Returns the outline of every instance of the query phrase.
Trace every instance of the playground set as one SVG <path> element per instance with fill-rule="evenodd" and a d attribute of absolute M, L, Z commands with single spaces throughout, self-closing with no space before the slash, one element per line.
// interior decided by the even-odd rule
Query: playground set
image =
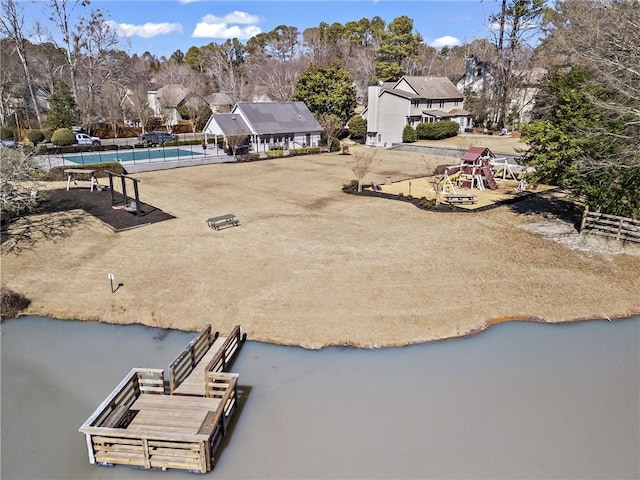
<path fill-rule="evenodd" d="M 451 193 L 457 195 L 456 186 L 464 188 L 483 190 L 487 187 L 492 190 L 496 190 L 498 187 L 493 172 L 493 168 L 492 164 L 495 160 L 495 156 L 488 147 L 472 146 L 463 154 L 460 164 L 446 167 L 444 173 L 438 180 L 436 186 L 436 190 L 444 194 Z"/>

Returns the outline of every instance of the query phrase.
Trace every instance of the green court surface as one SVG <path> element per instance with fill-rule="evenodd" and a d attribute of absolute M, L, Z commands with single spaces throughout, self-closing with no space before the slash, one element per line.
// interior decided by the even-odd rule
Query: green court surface
<path fill-rule="evenodd" d="M 184 157 L 189 158 L 196 155 L 202 155 L 202 152 L 193 152 L 189 150 L 174 148 L 164 148 L 156 149 L 146 148 L 144 149 L 138 149 L 122 151 L 111 151 L 91 153 L 83 153 L 63 156 L 63 160 L 83 165 L 119 162 L 136 162 L 172 160 L 177 160 Z"/>

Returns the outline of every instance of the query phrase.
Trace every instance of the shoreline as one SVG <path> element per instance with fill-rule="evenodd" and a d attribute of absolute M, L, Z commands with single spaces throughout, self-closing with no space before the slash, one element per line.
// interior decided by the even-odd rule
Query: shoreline
<path fill-rule="evenodd" d="M 22 314 L 119 324 L 136 324 L 193 332 L 208 324 L 222 332 L 239 324 L 256 341 L 314 349 L 332 345 L 352 345 L 364 348 L 409 345 L 469 336 L 505 319 L 557 323 L 588 318 L 620 318 L 640 314 L 640 245 L 625 245 L 576 233 L 574 204 L 557 192 L 535 195 L 507 205 L 463 215 L 419 209 L 406 202 L 343 193 L 341 188 L 353 175 L 340 153 L 256 162 L 200 166 L 138 174 L 141 201 L 166 212 L 170 219 L 118 232 L 85 211 L 73 209 L 32 216 L 13 226 L 24 230 L 22 250 L 2 253 L 2 284 L 32 302 Z M 416 177 L 443 161 L 414 153 L 361 149 L 375 154 L 370 172 L 363 181 Z M 241 225 L 216 231 L 208 227 L 205 219 L 225 213 L 235 213 Z M 115 277 L 116 292 L 110 288 L 108 273 Z"/>
<path fill-rule="evenodd" d="M 593 316 L 564 320 L 549 320 L 537 317 L 509 317 L 495 318 L 486 322 L 484 326 L 476 328 L 458 336 L 446 337 L 437 337 L 421 340 L 415 340 L 407 339 L 404 343 L 382 344 L 357 344 L 349 342 L 341 343 L 329 343 L 321 345 L 308 345 L 296 343 L 277 341 L 268 338 L 254 337 L 247 333 L 247 340 L 276 346 L 299 348 L 307 350 L 320 350 L 328 348 L 345 347 L 367 350 L 398 348 L 425 345 L 466 339 L 477 336 L 489 330 L 491 327 L 507 323 L 534 323 L 552 325 L 562 325 L 602 321 L 614 323 L 640 317 L 640 310 L 635 312 L 613 316 L 604 315 L 601 317 Z M 14 318 L 5 319 L 1 321 L 19 321 L 21 317 L 40 317 L 62 322 L 78 322 L 97 323 L 116 326 L 136 326 L 187 333 L 197 333 L 197 330 L 182 330 L 177 328 L 141 323 L 113 323 L 97 319 L 61 318 L 35 313 L 27 313 Z"/>

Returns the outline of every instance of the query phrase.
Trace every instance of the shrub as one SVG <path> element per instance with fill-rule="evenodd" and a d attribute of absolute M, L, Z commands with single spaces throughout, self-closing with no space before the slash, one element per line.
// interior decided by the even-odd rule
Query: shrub
<path fill-rule="evenodd" d="M 44 141 L 45 137 L 44 133 L 42 131 L 38 130 L 30 129 L 32 130 L 28 130 L 26 136 L 29 141 L 35 146 L 39 143 L 43 141 Z"/>
<path fill-rule="evenodd" d="M 51 142 L 51 139 L 53 134 L 53 130 L 49 129 L 44 129 L 40 131 L 43 133 L 44 137 L 44 142 L 48 142 L 47 143 Z"/>
<path fill-rule="evenodd" d="M 349 129 L 349 133 L 350 139 L 361 144 L 365 142 L 366 138 L 367 128 L 367 121 L 358 115 L 353 117 L 352 117 L 348 124 Z"/>
<path fill-rule="evenodd" d="M 51 140 L 54 145 L 63 146 L 69 146 L 75 144 L 76 140 L 74 132 L 68 128 L 61 128 L 54 131 L 52 135 Z"/>
<path fill-rule="evenodd" d="M 0 127 L 0 139 L 3 140 L 7 140 L 14 139 L 14 132 L 11 128 L 5 127 Z"/>
<path fill-rule="evenodd" d="M 424 139 L 435 140 L 452 137 L 457 135 L 460 127 L 457 122 L 447 120 L 433 123 L 421 122 L 416 128 L 417 135 L 418 139 Z"/>
<path fill-rule="evenodd" d="M 15 318 L 24 309 L 29 306 L 30 302 L 26 297 L 11 290 L 4 286 L 0 286 L 0 310 L 2 319 L 9 318 Z"/>
<path fill-rule="evenodd" d="M 341 145 L 339 139 L 335 138 L 333 138 L 331 142 L 331 145 L 329 151 L 332 152 L 337 152 L 341 150 Z"/>
<path fill-rule="evenodd" d="M 403 142 L 408 143 L 415 142 L 417 139 L 416 130 L 410 125 L 406 125 L 404 128 L 402 137 L 403 141 Z"/>

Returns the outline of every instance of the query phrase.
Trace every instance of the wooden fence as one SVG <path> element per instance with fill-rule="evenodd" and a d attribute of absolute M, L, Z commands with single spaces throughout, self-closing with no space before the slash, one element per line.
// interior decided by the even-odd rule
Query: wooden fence
<path fill-rule="evenodd" d="M 591 212 L 586 206 L 583 214 L 580 231 L 582 233 L 591 233 L 616 239 L 616 240 L 640 243 L 640 220 L 639 220 L 596 212 Z"/>

